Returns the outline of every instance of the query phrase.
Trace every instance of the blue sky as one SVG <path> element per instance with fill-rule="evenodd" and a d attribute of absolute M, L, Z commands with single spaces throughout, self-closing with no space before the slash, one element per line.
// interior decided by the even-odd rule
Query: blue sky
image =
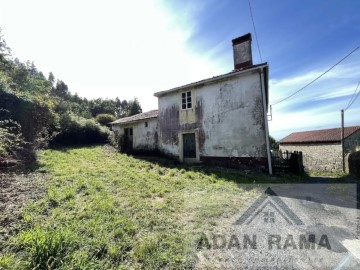
<path fill-rule="evenodd" d="M 231 39 L 253 31 L 249 8 L 247 0 L 206 0 L 158 1 L 154 0 L 132 1 L 94 1 L 0 0 L 0 26 L 13 54 L 23 60 L 32 60 L 45 73 L 52 71 L 57 78 L 64 80 L 72 91 L 89 98 L 119 96 L 122 100 L 138 97 L 144 110 L 149 110 L 157 107 L 157 101 L 152 93 L 228 72 L 233 69 Z M 360 44 L 360 1 L 354 0 L 301 1 L 283 0 L 270 1 L 264 0 L 251 0 L 263 62 L 268 62 L 270 67 L 270 104 L 287 96 L 312 80 Z M 269 122 L 270 132 L 275 138 L 280 139 L 293 131 L 335 127 L 340 126 L 340 110 L 346 106 L 360 79 L 360 49 L 318 81 L 290 99 L 273 107 L 273 120 Z M 345 114 L 345 125 L 360 125 L 360 97 Z M 253 63 L 261 62 L 253 33 Z"/>

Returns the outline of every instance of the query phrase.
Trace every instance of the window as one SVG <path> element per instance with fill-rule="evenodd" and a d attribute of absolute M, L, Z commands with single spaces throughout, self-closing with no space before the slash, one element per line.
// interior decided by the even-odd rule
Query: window
<path fill-rule="evenodd" d="M 124 131 L 125 137 L 129 137 L 130 135 L 130 138 L 133 134 L 133 129 L 131 128 L 125 128 Z"/>
<path fill-rule="evenodd" d="M 191 91 L 186 91 L 188 92 L 183 92 L 182 95 L 182 109 L 188 109 L 192 108 Z"/>
<path fill-rule="evenodd" d="M 148 127 L 148 122 L 145 122 L 145 127 Z"/>

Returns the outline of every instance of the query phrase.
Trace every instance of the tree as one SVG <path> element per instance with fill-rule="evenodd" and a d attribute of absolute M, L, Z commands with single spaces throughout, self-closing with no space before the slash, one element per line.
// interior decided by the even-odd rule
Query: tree
<path fill-rule="evenodd" d="M 128 107 L 128 116 L 131 116 L 137 114 L 142 113 L 142 109 L 139 102 L 137 98 L 134 98 L 134 100 L 129 102 Z"/>
<path fill-rule="evenodd" d="M 51 84 L 53 86 L 55 81 L 55 77 L 53 73 L 51 71 L 48 76 L 48 80 Z"/>
<path fill-rule="evenodd" d="M 1 27 L 0 29 L 0 61 L 1 61 L 6 58 L 11 56 L 11 50 L 7 45 L 5 39 L 3 37 Z"/>
<path fill-rule="evenodd" d="M 279 145 L 277 141 L 271 136 L 269 136 L 270 146 L 271 149 L 273 150 L 277 150 L 279 147 Z"/>
<path fill-rule="evenodd" d="M 0 27 L 0 71 L 7 71 L 11 69 L 11 63 L 10 59 L 11 55 L 11 50 L 7 45 L 5 40 L 3 37 L 2 32 Z"/>
<path fill-rule="evenodd" d="M 128 116 L 128 104 L 127 100 L 119 101 L 121 100 L 117 98 L 116 103 L 115 116 L 118 118 L 122 118 Z"/>
<path fill-rule="evenodd" d="M 70 98 L 69 97 L 70 92 L 69 94 L 68 86 L 61 80 L 57 80 L 57 82 L 55 88 L 52 89 L 54 95 L 55 95 L 64 99 Z"/>

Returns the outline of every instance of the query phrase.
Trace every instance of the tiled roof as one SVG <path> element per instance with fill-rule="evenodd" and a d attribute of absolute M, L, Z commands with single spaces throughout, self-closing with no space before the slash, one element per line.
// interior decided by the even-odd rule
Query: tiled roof
<path fill-rule="evenodd" d="M 315 130 L 311 131 L 297 132 L 291 134 L 280 140 L 280 144 L 303 143 L 310 143 L 333 142 L 341 142 L 341 128 L 334 128 L 332 129 Z M 353 126 L 349 127 L 344 127 L 344 138 L 346 138 L 358 131 L 360 131 L 360 126 Z"/>
<path fill-rule="evenodd" d="M 115 124 L 123 124 L 127 123 L 134 122 L 141 120 L 152 118 L 154 118 L 158 117 L 158 110 L 152 110 L 150 111 L 134 115 L 129 117 L 121 118 L 115 121 L 110 123 L 110 124 L 114 125 Z"/>

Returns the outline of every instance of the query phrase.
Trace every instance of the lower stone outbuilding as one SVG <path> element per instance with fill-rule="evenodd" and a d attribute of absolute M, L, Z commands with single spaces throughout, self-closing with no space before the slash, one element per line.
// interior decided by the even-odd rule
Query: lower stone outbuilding
<path fill-rule="evenodd" d="M 343 170 L 341 134 L 341 128 L 316 130 L 293 133 L 280 140 L 279 145 L 281 151 L 287 151 L 291 152 L 296 151 L 301 151 L 303 154 L 303 163 L 306 171 L 311 172 L 339 172 Z M 344 127 L 344 159 L 346 172 L 348 172 L 348 161 L 349 155 L 357 151 L 360 151 L 360 126 Z"/>

